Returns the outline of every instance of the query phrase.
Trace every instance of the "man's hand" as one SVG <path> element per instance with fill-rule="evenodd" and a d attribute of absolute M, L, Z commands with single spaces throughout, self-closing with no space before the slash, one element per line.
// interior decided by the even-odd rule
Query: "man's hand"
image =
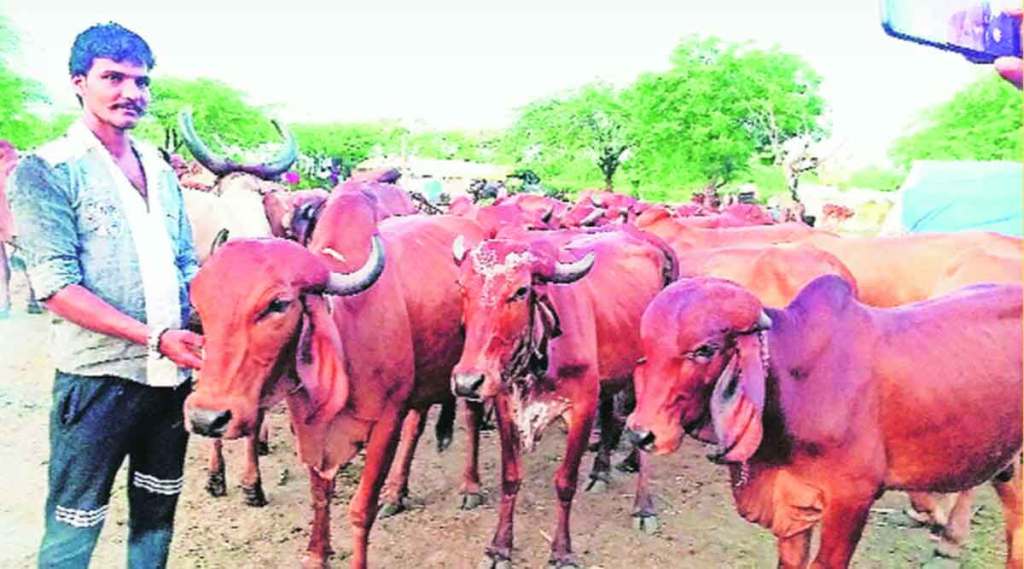
<path fill-rule="evenodd" d="M 1019 89 L 1022 89 L 1022 79 L 1024 79 L 1024 59 L 1017 57 L 1000 57 L 994 62 L 994 66 L 999 75 Z M 1017 19 L 1019 25 L 1022 23 L 1022 15 L 1024 15 L 1024 11 L 1019 8 L 1015 8 L 1006 11 L 1005 13 Z M 1024 35 L 1024 29 L 1021 34 Z"/>
<path fill-rule="evenodd" d="M 160 353 L 167 357 L 180 367 L 184 368 L 199 369 L 202 364 L 202 348 L 204 340 L 202 336 L 188 330 L 176 329 L 166 331 L 160 336 L 159 349 Z"/>
<path fill-rule="evenodd" d="M 995 67 L 1000 76 L 1020 89 L 1022 88 L 1022 76 L 1024 76 L 1024 60 L 1016 57 L 1000 57 L 995 62 Z"/>

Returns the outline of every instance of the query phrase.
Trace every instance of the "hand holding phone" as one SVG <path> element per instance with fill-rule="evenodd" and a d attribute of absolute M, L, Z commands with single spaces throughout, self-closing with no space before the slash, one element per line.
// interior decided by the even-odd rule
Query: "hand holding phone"
<path fill-rule="evenodd" d="M 1021 8 L 1019 2 L 1003 0 L 881 0 L 883 30 L 893 37 L 958 53 L 975 63 L 992 63 L 999 58 L 1007 57 L 1020 59 L 1021 55 Z M 1008 66 L 1011 62 L 1007 61 L 1000 64 Z"/>

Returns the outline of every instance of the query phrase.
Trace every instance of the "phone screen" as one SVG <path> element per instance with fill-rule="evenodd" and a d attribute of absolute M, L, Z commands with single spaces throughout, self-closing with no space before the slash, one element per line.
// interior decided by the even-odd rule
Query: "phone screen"
<path fill-rule="evenodd" d="M 960 53 L 975 62 L 988 63 L 1001 56 L 1020 56 L 1020 17 L 1021 3 L 1016 0 L 882 0 L 882 24 L 887 33 L 897 38 Z M 1018 15 L 1010 15 L 1014 9 Z"/>

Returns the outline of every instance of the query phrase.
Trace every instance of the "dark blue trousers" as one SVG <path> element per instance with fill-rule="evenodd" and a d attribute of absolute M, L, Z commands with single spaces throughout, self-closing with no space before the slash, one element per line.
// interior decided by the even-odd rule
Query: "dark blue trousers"
<path fill-rule="evenodd" d="M 114 478 L 125 458 L 130 458 L 127 486 L 130 513 L 127 566 L 133 569 L 165 568 L 172 536 L 174 513 L 183 482 L 183 467 L 187 438 L 182 419 L 183 402 L 191 390 L 190 381 L 176 388 L 150 387 L 117 377 L 86 377 L 57 372 L 53 389 L 53 405 L 50 416 L 50 453 L 45 531 L 39 554 L 39 568 L 84 568 L 88 566 L 106 516 Z"/>

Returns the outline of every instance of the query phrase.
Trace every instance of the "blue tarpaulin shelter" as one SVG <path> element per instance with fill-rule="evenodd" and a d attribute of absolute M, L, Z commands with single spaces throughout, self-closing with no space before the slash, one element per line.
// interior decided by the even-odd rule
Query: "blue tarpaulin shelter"
<path fill-rule="evenodd" d="M 1024 233 L 1022 214 L 1022 198 L 1024 194 L 1024 168 L 1020 162 L 1000 161 L 916 161 L 900 191 L 901 197 L 900 225 L 902 230 L 910 233 L 931 232 L 952 232 L 968 230 L 986 230 L 1019 237 Z"/>

